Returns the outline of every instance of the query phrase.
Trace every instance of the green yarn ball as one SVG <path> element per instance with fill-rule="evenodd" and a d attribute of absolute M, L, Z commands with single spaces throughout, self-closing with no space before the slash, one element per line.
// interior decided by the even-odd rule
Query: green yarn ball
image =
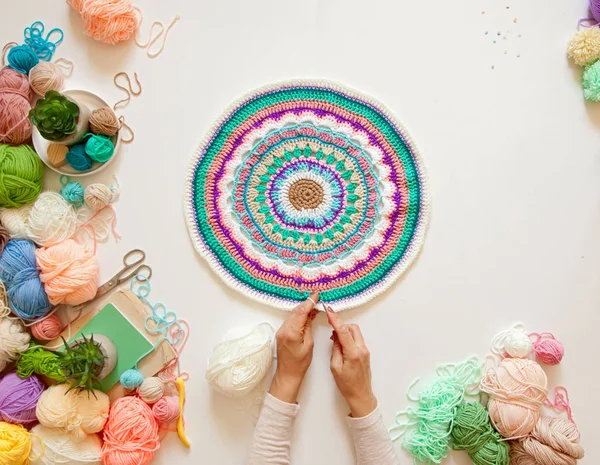
<path fill-rule="evenodd" d="M 489 419 L 487 410 L 480 403 L 464 403 L 458 406 L 451 431 L 453 442 L 452 447 L 456 450 L 466 450 L 474 465 L 508 465 L 510 448 L 508 443 L 502 440 L 501 435 L 494 430 Z"/>
<path fill-rule="evenodd" d="M 65 382 L 66 378 L 62 370 L 59 356 L 52 352 L 47 351 L 40 347 L 34 347 L 21 354 L 20 358 L 17 362 L 17 375 L 21 378 L 28 378 L 34 374 L 47 377 L 58 382 Z"/>
<path fill-rule="evenodd" d="M 4 144 L 0 144 L 0 207 L 11 208 L 19 207 L 25 204 L 33 202 L 37 198 L 41 191 L 44 166 L 34 150 L 30 146 L 26 145 L 12 146 Z"/>
<path fill-rule="evenodd" d="M 582 82 L 584 94 L 585 99 L 595 102 L 600 102 L 600 60 L 585 68 L 583 75 Z"/>
<path fill-rule="evenodd" d="M 88 156 L 93 160 L 98 162 L 103 163 L 109 160 L 112 156 L 114 152 L 114 146 L 110 138 L 102 135 L 91 135 L 87 141 L 85 147 L 85 151 Z"/>

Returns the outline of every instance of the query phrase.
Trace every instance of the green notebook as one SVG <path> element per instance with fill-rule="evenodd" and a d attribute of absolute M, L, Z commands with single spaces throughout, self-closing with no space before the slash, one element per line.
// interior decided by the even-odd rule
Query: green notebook
<path fill-rule="evenodd" d="M 117 362 L 114 370 L 104 379 L 100 383 L 101 390 L 105 392 L 109 391 L 114 385 L 118 383 L 122 373 L 129 369 L 133 368 L 138 359 L 146 354 L 153 348 L 153 344 L 112 304 L 108 304 L 95 316 L 76 334 L 69 341 L 69 343 L 80 337 L 82 333 L 87 337 L 92 334 L 101 334 L 111 339 L 115 345 L 118 353 Z"/>

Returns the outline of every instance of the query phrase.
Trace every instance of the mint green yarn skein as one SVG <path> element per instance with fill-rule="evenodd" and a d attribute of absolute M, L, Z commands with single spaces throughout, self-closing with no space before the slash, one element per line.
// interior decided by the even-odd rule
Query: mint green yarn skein
<path fill-rule="evenodd" d="M 25 204 L 34 202 L 40 193 L 41 189 L 44 167 L 41 161 L 34 150 L 28 145 L 11 146 L 4 144 L 0 144 L 0 207 L 11 208 L 19 207 Z"/>
<path fill-rule="evenodd" d="M 582 83 L 584 94 L 585 99 L 595 102 L 600 102 L 600 60 L 594 63 L 586 68 L 583 74 Z"/>
<path fill-rule="evenodd" d="M 91 135 L 87 141 L 85 147 L 85 151 L 88 156 L 93 160 L 98 162 L 103 163 L 109 160 L 112 156 L 114 152 L 114 146 L 110 138 L 102 135 Z"/>

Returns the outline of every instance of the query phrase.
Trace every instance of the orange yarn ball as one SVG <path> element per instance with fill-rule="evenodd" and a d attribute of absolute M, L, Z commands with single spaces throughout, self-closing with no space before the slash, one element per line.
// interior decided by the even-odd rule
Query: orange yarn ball
<path fill-rule="evenodd" d="M 137 397 L 123 397 L 114 402 L 110 409 L 108 421 L 104 429 L 104 445 L 102 451 L 102 457 L 105 465 L 147 465 L 154 459 L 154 453 L 160 448 L 159 431 L 158 424 L 149 406 Z"/>
<path fill-rule="evenodd" d="M 131 0 L 67 0 L 67 3 L 79 12 L 84 22 L 85 33 L 96 40 L 113 45 L 119 42 L 128 40 L 135 34 L 139 26 L 141 17 L 138 10 L 132 4 Z"/>
<path fill-rule="evenodd" d="M 21 144 L 30 138 L 32 133 L 32 124 L 28 117 L 31 107 L 30 102 L 31 92 L 28 77 L 10 68 L 6 67 L 0 70 L 0 143 L 15 145 Z"/>
<path fill-rule="evenodd" d="M 54 314 L 46 318 L 37 322 L 31 326 L 31 331 L 34 338 L 40 341 L 50 341 L 55 339 L 59 337 L 61 333 L 62 327 L 60 319 Z"/>
<path fill-rule="evenodd" d="M 174 396 L 164 396 L 153 405 L 152 410 L 154 416 L 160 425 L 163 425 L 171 423 L 177 419 L 180 415 L 179 399 Z"/>
<path fill-rule="evenodd" d="M 91 300 L 97 292 L 99 277 L 99 268 L 98 261 L 92 250 L 70 238 L 53 246 L 35 250 L 37 265 L 41 271 L 40 278 L 44 284 L 46 293 L 51 304 L 56 305 L 60 304 L 77 305 Z"/>

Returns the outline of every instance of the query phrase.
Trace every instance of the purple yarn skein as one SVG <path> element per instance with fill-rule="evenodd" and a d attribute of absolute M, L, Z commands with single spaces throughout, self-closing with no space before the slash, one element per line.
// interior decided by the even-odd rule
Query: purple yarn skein
<path fill-rule="evenodd" d="M 46 386 L 34 375 L 28 378 L 22 379 L 14 372 L 6 375 L 0 381 L 0 420 L 11 423 L 20 424 L 24 424 L 37 421 L 36 414 L 36 406 Z"/>

